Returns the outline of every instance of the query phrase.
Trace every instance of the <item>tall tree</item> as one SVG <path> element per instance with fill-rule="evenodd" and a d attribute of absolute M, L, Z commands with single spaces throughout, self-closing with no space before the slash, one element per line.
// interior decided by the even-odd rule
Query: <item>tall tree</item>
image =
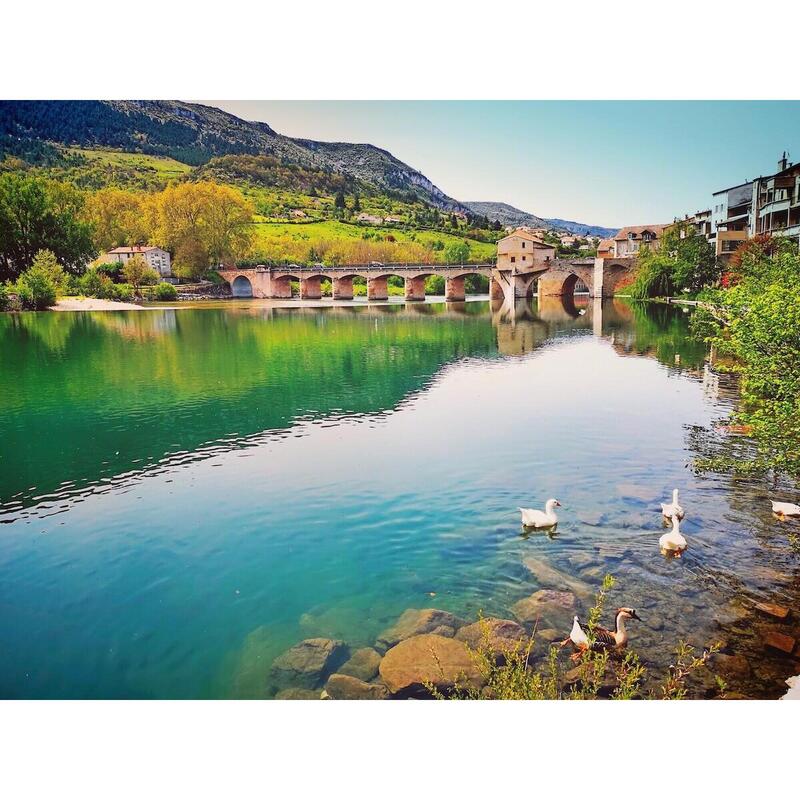
<path fill-rule="evenodd" d="M 92 225 L 83 218 L 84 199 L 82 194 L 71 185 L 24 174 L 0 173 L 0 279 L 12 279 L 18 276 L 40 250 L 50 250 L 69 273 L 80 274 L 96 252 L 92 237 Z"/>
<path fill-rule="evenodd" d="M 149 233 L 145 211 L 145 200 L 141 194 L 110 187 L 95 192 L 87 197 L 85 215 L 93 227 L 95 244 L 102 252 L 122 245 L 132 245 L 146 242 L 149 237 Z"/>

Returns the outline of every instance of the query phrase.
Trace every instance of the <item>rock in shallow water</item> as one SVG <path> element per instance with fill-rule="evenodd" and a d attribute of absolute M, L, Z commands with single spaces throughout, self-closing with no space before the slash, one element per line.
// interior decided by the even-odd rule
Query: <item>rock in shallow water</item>
<path fill-rule="evenodd" d="M 388 690 L 386 686 L 381 684 L 368 683 L 355 677 L 338 673 L 335 673 L 329 677 L 324 689 L 330 698 L 336 700 L 377 700 L 388 699 Z"/>
<path fill-rule="evenodd" d="M 275 699 L 280 700 L 320 700 L 320 693 L 318 690 L 293 687 L 282 690 L 276 694 Z"/>
<path fill-rule="evenodd" d="M 523 627 L 514 621 L 495 618 L 486 618 L 475 623 L 462 627 L 455 636 L 456 640 L 466 643 L 474 651 L 480 651 L 492 656 L 499 663 L 504 662 L 506 653 L 512 653 L 518 651 L 524 651 L 530 639 L 529 635 Z"/>
<path fill-rule="evenodd" d="M 279 685 L 311 689 L 320 686 L 326 677 L 334 671 L 347 658 L 347 649 L 342 641 L 322 638 L 306 639 L 294 646 L 274 660 L 270 676 L 273 682 Z"/>
<path fill-rule="evenodd" d="M 378 649 L 385 650 L 410 637 L 422 634 L 431 633 L 447 637 L 452 637 L 458 629 L 464 625 L 465 621 L 446 611 L 435 609 L 407 609 L 394 625 L 382 632 L 377 639 Z"/>
<path fill-rule="evenodd" d="M 403 640 L 388 651 L 380 663 L 380 675 L 392 695 L 400 697 L 430 696 L 425 684 L 431 684 L 444 694 L 451 692 L 456 685 L 481 689 L 485 681 L 464 642 L 434 634 L 423 634 Z"/>
<path fill-rule="evenodd" d="M 355 650 L 349 660 L 339 668 L 338 672 L 343 675 L 348 675 L 367 682 L 373 679 L 378 673 L 378 668 L 381 660 L 381 656 L 377 651 L 372 648 L 367 647 Z"/>
<path fill-rule="evenodd" d="M 569 630 L 576 610 L 576 597 L 571 592 L 557 591 L 549 589 L 542 589 L 519 601 L 512 607 L 512 611 L 518 620 L 525 623 L 539 623 L 539 627 L 549 627 Z"/>

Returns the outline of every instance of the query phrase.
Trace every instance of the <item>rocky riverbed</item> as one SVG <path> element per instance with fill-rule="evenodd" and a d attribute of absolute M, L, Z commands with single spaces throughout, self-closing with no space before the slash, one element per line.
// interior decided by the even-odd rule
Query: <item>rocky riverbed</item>
<path fill-rule="evenodd" d="M 419 699 L 431 697 L 430 688 L 447 696 L 457 686 L 481 690 L 484 680 L 474 652 L 480 648 L 501 664 L 505 653 L 515 648 L 526 647 L 533 636 L 530 660 L 532 669 L 542 666 L 551 645 L 567 637 L 575 613 L 585 620 L 599 584 L 600 573 L 591 555 L 571 558 L 570 570 L 558 568 L 548 558 L 527 556 L 521 562 L 540 588 L 512 604 L 508 618 L 493 616 L 471 621 L 441 608 L 409 608 L 379 634 L 369 646 L 352 646 L 340 639 L 321 636 L 304 639 L 283 652 L 269 664 L 249 658 L 264 697 L 280 699 Z M 749 691 L 754 682 L 753 649 L 765 652 L 790 667 L 796 663 L 797 633 L 791 610 L 775 603 L 761 602 L 752 604 L 732 602 L 717 611 L 718 635 L 706 642 L 692 642 L 699 650 L 715 643 L 721 648 L 708 665 L 689 678 L 689 697 L 742 699 L 759 694 Z M 664 676 L 663 658 L 651 656 L 669 623 L 653 606 L 643 611 L 644 621 L 632 631 L 630 645 L 650 670 L 644 689 L 656 690 Z M 567 690 L 581 678 L 564 651 L 560 656 L 562 688 Z M 268 636 L 268 629 L 262 627 L 249 636 L 252 653 L 258 651 L 258 643 Z M 608 695 L 612 687 L 610 672 L 600 694 Z M 728 688 L 722 693 L 715 676 L 722 676 Z M 613 614 L 606 608 L 603 622 Z"/>

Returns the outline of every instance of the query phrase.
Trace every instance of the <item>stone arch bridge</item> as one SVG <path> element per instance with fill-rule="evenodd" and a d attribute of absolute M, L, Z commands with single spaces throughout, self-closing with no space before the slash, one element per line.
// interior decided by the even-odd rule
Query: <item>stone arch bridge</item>
<path fill-rule="evenodd" d="M 593 297 L 613 297 L 614 291 L 630 279 L 634 259 L 591 258 L 571 260 L 548 260 L 523 269 L 501 270 L 493 264 L 459 265 L 383 264 L 335 267 L 290 265 L 277 267 L 260 266 L 244 269 L 222 267 L 217 272 L 229 285 L 234 297 L 288 299 L 292 297 L 291 282 L 299 282 L 301 299 L 320 299 L 322 295 L 321 283 L 324 278 L 331 282 L 333 299 L 348 300 L 354 298 L 353 279 L 358 276 L 367 282 L 367 299 L 375 301 L 388 299 L 388 279 L 392 276 L 401 277 L 405 283 L 405 299 L 409 301 L 425 300 L 425 279 L 433 275 L 445 278 L 445 298 L 448 302 L 465 300 L 465 278 L 469 275 L 482 275 L 490 280 L 490 298 L 507 300 L 528 297 L 535 293 L 542 295 L 571 295 L 580 280 Z"/>

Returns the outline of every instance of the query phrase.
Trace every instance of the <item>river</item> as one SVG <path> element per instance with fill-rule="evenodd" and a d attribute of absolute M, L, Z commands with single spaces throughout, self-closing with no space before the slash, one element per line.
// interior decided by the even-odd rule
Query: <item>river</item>
<path fill-rule="evenodd" d="M 793 616 L 783 622 L 753 608 L 758 601 L 797 608 L 797 559 L 786 546 L 786 529 L 770 515 L 767 485 L 723 475 L 695 475 L 691 467 L 697 435 L 728 415 L 736 399 L 735 387 L 712 369 L 704 347 L 688 336 L 688 310 L 667 306 L 545 298 L 507 309 L 481 301 L 282 309 L 251 301 L 137 311 L 0 315 L 0 696 L 7 698 L 203 698 L 272 696 L 268 671 L 274 657 L 307 637 L 337 637 L 353 648 L 368 645 L 407 608 L 437 607 L 474 620 L 479 613 L 511 617 L 513 604 L 544 586 L 524 562 L 544 564 L 596 589 L 605 571 L 617 578 L 602 622 L 611 625 L 617 604 L 637 607 L 643 622 L 630 623 L 631 643 L 654 677 L 664 673 L 681 638 L 699 647 L 720 641 L 724 654 L 717 664 L 732 693 L 767 699 L 784 693 L 783 679 L 799 671 L 796 659 L 764 646 L 771 631 L 798 635 Z M 657 548 L 662 526 L 658 503 L 679 486 L 689 548 L 681 559 L 664 559 Z M 542 507 L 549 496 L 564 504 L 556 535 L 522 534 L 517 506 Z M 714 696 L 711 676 L 693 681 L 691 696 Z"/>

